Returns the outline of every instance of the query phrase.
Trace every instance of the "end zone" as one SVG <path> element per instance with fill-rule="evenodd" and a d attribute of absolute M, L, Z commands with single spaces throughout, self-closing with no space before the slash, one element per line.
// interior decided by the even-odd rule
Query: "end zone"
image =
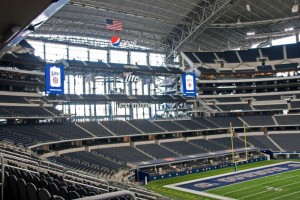
<path fill-rule="evenodd" d="M 205 192 L 206 191 L 213 189 L 239 183 L 261 178 L 286 172 L 294 170 L 300 170 L 300 163 L 296 162 L 289 161 L 275 164 L 243 170 L 236 172 L 232 172 L 218 175 L 209 177 L 192 180 L 164 186 L 164 187 L 191 193 L 222 200 L 233 200 L 230 198 Z"/>

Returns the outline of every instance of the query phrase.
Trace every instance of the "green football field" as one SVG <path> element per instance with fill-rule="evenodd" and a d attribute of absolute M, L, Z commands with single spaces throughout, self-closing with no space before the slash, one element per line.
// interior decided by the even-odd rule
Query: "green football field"
<path fill-rule="evenodd" d="M 207 191 L 206 192 L 236 199 L 254 200 L 268 200 L 266 199 L 279 200 L 289 199 L 293 200 L 300 199 L 300 170 L 296 170 L 294 171 L 286 172 L 281 174 L 268 176 L 263 178 L 248 181 L 241 183 L 236 184 Z"/>
<path fill-rule="evenodd" d="M 254 200 L 259 199 L 265 200 L 270 199 L 283 199 L 287 200 L 300 199 L 300 170 L 296 170 L 275 175 L 271 175 L 266 177 L 247 181 L 240 183 L 218 188 L 211 190 L 205 192 L 209 193 L 214 194 L 234 199 L 250 199 Z M 184 176 L 150 182 L 146 187 L 148 189 L 156 192 L 162 195 L 171 199 L 178 200 L 199 200 L 212 199 L 212 198 L 200 196 L 200 195 L 169 188 L 164 187 L 164 186 L 202 178 L 204 178 L 222 174 L 230 172 L 233 172 L 233 167 L 216 170 L 208 171 Z M 265 161 L 238 166 L 239 171 L 253 168 L 257 167 L 266 166 L 273 164 L 279 163 L 284 161 L 273 160 L 269 161 Z"/>

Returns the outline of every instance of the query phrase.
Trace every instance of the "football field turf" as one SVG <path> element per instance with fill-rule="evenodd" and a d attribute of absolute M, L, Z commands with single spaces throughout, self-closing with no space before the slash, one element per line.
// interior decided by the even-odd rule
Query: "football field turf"
<path fill-rule="evenodd" d="M 300 199 L 300 169 L 291 171 L 256 179 L 244 182 L 223 187 L 211 190 L 206 191 L 206 192 L 218 195 L 235 199 L 243 199 L 248 200 L 252 199 L 259 200 L 259 199 L 264 200 L 271 199 L 275 200 L 292 199 L 290 200 Z"/>
<path fill-rule="evenodd" d="M 216 185 L 210 188 L 204 185 L 204 189 L 200 189 L 198 193 L 191 191 L 187 186 L 187 190 L 168 187 L 171 185 L 182 185 L 186 182 L 193 182 L 205 179 L 211 179 L 215 177 L 223 176 L 233 171 L 233 168 L 226 168 L 178 177 L 150 182 L 150 183 L 145 187 L 169 198 L 178 200 L 179 199 L 191 200 L 210 199 L 219 199 L 218 196 L 225 197 L 222 199 L 287 199 L 285 200 L 294 199 L 300 199 L 300 171 L 298 168 L 292 169 L 284 169 L 275 173 L 266 171 L 267 174 L 260 174 L 262 170 L 254 169 L 252 168 L 262 167 L 263 170 L 271 167 L 270 164 L 275 164 L 282 163 L 282 161 L 271 160 L 273 161 L 266 161 L 239 166 L 239 172 L 246 172 L 245 170 L 256 172 L 259 175 L 263 175 L 260 177 L 255 177 L 251 180 L 242 180 L 243 178 L 237 183 L 224 184 Z M 212 195 L 211 197 L 201 195 L 201 191 Z M 198 186 L 203 187 L 203 185 L 200 181 Z M 245 177 L 249 177 L 249 173 Z M 218 195 L 214 197 L 213 195 Z M 250 176 L 254 174 L 250 174 Z"/>

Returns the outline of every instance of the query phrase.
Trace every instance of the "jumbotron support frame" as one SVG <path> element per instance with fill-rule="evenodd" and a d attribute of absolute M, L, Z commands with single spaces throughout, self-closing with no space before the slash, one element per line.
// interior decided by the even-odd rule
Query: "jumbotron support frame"
<path fill-rule="evenodd" d="M 189 24 L 180 24 L 171 32 L 175 32 L 178 34 L 173 35 L 172 39 L 166 39 L 164 43 L 166 43 L 169 48 L 167 58 L 171 57 L 175 52 L 185 45 L 189 44 L 191 42 L 210 26 L 210 24 L 214 23 L 218 18 L 228 10 L 227 7 L 239 1 L 240 0 L 212 0 L 214 1 L 203 0 L 196 6 L 193 11 L 187 15 L 193 20 L 189 20 Z"/>

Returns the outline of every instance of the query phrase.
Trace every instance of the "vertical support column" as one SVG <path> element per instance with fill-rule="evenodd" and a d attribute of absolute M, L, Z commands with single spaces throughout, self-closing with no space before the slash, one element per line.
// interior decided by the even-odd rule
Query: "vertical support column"
<path fill-rule="evenodd" d="M 153 95 L 151 94 L 151 85 L 152 83 L 147 85 L 147 89 L 148 89 L 148 95 Z M 148 111 L 149 111 L 149 116 L 151 118 L 152 117 L 152 106 L 151 106 L 148 108 Z M 151 77 L 153 81 L 153 77 Z M 152 105 L 152 104 L 151 104 Z"/>
<path fill-rule="evenodd" d="M 67 51 L 67 60 L 70 60 L 69 53 L 69 46 L 68 44 L 66 49 Z"/>
<path fill-rule="evenodd" d="M 150 52 L 148 50 L 146 57 L 146 61 L 148 66 L 150 66 Z"/>
<path fill-rule="evenodd" d="M 90 61 L 90 49 L 87 49 L 87 60 Z"/>
<path fill-rule="evenodd" d="M 116 94 L 117 90 L 117 77 L 115 73 L 113 76 L 113 84 L 114 94 Z"/>
<path fill-rule="evenodd" d="M 132 92 L 132 82 L 127 82 L 128 86 L 128 94 L 130 97 L 133 93 Z M 129 111 L 130 119 L 134 119 L 133 114 L 133 109 L 131 105 L 130 106 Z"/>
<path fill-rule="evenodd" d="M 94 121 L 97 121 L 97 108 L 96 110 L 97 106 L 96 102 L 94 102 L 94 103 Z"/>
<path fill-rule="evenodd" d="M 85 96 L 86 92 L 86 85 L 85 78 L 85 74 L 82 74 L 82 79 L 83 83 L 82 81 L 83 89 L 83 93 Z"/>
<path fill-rule="evenodd" d="M 299 33 L 296 33 L 296 41 L 298 44 L 299 40 Z"/>
<path fill-rule="evenodd" d="M 46 62 L 46 42 L 44 40 L 43 45 L 43 50 L 44 52 L 43 51 L 44 55 L 44 59 Z"/>
<path fill-rule="evenodd" d="M 110 49 L 107 49 L 107 63 L 110 63 L 111 62 Z"/>
<path fill-rule="evenodd" d="M 78 121 L 76 120 L 77 118 L 77 110 L 76 101 L 74 106 L 75 108 L 75 121 Z"/>
<path fill-rule="evenodd" d="M 131 64 L 131 51 L 129 49 L 127 52 L 127 64 Z"/>
<path fill-rule="evenodd" d="M 104 82 L 103 83 L 104 91 L 104 95 L 108 94 L 107 93 L 107 87 L 106 83 L 107 85 L 106 80 L 106 76 L 103 77 Z"/>

